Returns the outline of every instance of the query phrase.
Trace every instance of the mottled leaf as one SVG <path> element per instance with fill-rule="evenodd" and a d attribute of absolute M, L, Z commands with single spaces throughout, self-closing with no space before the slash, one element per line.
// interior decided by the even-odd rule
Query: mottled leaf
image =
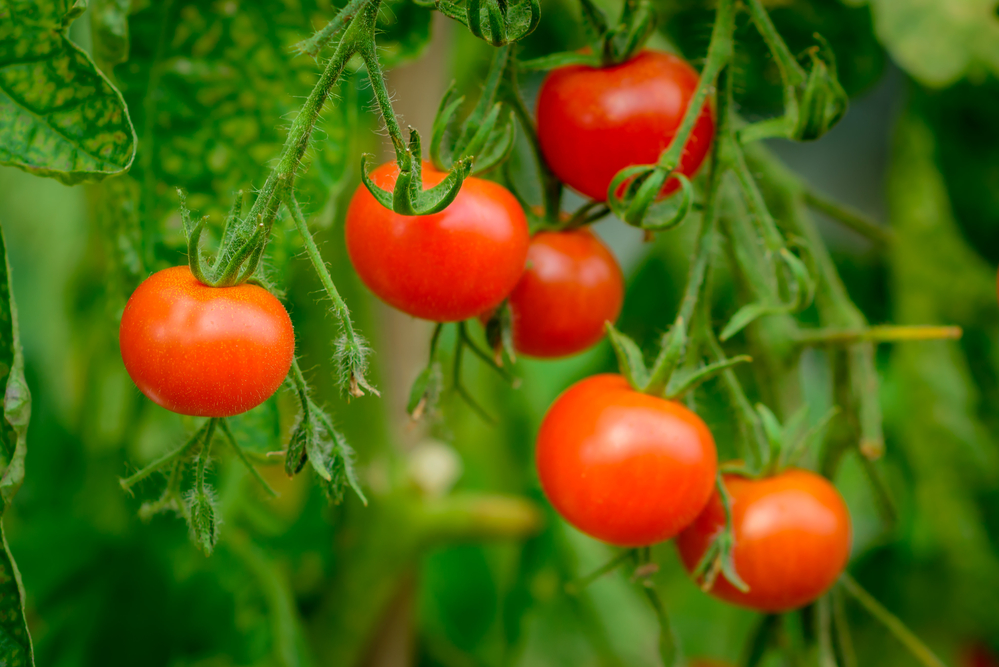
<path fill-rule="evenodd" d="M 188 206 L 199 215 L 213 215 L 220 221 L 237 190 L 259 188 L 282 151 L 290 122 L 319 78 L 323 65 L 294 47 L 333 17 L 338 8 L 325 0 L 264 0 L 250 3 L 180 0 L 171 3 L 147 2 L 129 17 L 130 53 L 127 61 L 115 71 L 140 131 L 141 147 L 132 175 L 141 184 L 147 238 L 173 246 L 179 241 L 175 221 L 165 224 L 178 209 L 174 189 L 180 187 L 188 193 Z M 322 211 L 353 166 L 350 128 L 357 123 L 358 91 L 348 71 L 324 107 L 296 182 L 297 199 L 309 210 Z M 382 9 L 378 39 L 380 56 L 387 65 L 416 54 L 428 38 L 430 12 L 407 2 L 391 2 Z"/>
<path fill-rule="evenodd" d="M 69 22 L 87 5 L 80 0 L 69 7 L 67 0 L 0 0 L 0 164 L 9 164 L 40 175 L 52 177 L 68 184 L 100 180 L 128 169 L 135 154 L 135 134 L 121 95 L 82 49 L 69 40 L 67 33 Z"/>

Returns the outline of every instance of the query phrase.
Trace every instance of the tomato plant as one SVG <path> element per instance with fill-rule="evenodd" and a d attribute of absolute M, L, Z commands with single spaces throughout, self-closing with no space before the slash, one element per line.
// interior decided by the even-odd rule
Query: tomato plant
<path fill-rule="evenodd" d="M 510 293 L 524 269 L 529 240 L 526 217 L 515 198 L 502 187 L 490 181 L 468 178 L 452 203 L 440 213 L 421 216 L 406 216 L 384 209 L 364 186 L 358 186 L 348 210 L 345 228 L 347 247 L 352 263 L 365 284 L 382 300 L 410 315 L 438 322 L 464 321 L 494 307 Z M 399 171 L 395 164 L 389 163 L 372 172 L 371 178 L 379 187 L 393 188 Z M 446 176 L 427 166 L 424 170 L 424 187 L 438 185 Z"/>
<path fill-rule="evenodd" d="M 928 667 L 988 661 L 999 626 L 998 492 L 999 325 L 994 240 L 999 219 L 995 183 L 997 62 L 994 7 L 976 0 L 936 3 L 710 0 L 676 2 L 540 0 L 261 0 L 257 2 L 0 0 L 0 602 L 0 665 L 268 665 L 272 666 L 630 665 L 739 664 L 917 664 Z"/>
<path fill-rule="evenodd" d="M 620 375 L 598 375 L 577 383 L 565 391 L 549 408 L 538 434 L 536 454 L 539 479 L 548 499 L 569 522 L 592 537 L 620 546 L 646 546 L 672 538 L 698 515 L 710 496 L 718 461 L 713 436 L 700 418 L 680 404 L 635 392 Z"/>
<path fill-rule="evenodd" d="M 604 201 L 613 177 L 624 168 L 635 165 L 654 164 L 676 134 L 698 84 L 697 72 L 679 56 L 655 51 L 645 51 L 620 64 L 596 68 L 583 65 L 573 65 L 553 70 L 543 82 L 537 101 L 538 136 L 546 158 L 555 174 L 568 185 L 591 199 Z M 705 107 L 685 145 L 676 171 L 689 177 L 697 171 L 707 155 L 714 135 L 714 118 L 710 107 Z M 676 190 L 679 183 L 670 179 L 663 188 L 664 194 Z"/>
<path fill-rule="evenodd" d="M 732 475 L 724 475 L 724 483 L 731 498 L 732 527 L 734 535 L 733 562 L 748 591 L 741 591 L 722 575 L 716 579 L 710 589 L 711 594 L 730 602 L 766 612 L 780 612 L 801 607 L 814 601 L 833 585 L 845 567 L 850 552 L 851 524 L 846 504 L 837 490 L 824 478 L 804 470 L 790 469 L 772 477 L 754 480 Z M 693 570 L 705 553 L 712 538 L 725 527 L 726 513 L 720 494 L 716 492 L 702 513 L 678 536 L 677 545 L 683 564 L 689 571 Z"/>
<path fill-rule="evenodd" d="M 123 312 L 120 330 L 121 355 L 126 369 L 142 393 L 166 409 L 185 415 L 217 417 L 233 416 L 252 409 L 271 396 L 284 381 L 294 357 L 294 334 L 289 316 L 279 301 L 261 287 L 248 284 L 225 288 L 211 288 L 197 281 L 187 266 L 164 269 L 145 280 L 131 296 Z"/>
<path fill-rule="evenodd" d="M 532 238 L 528 252 L 526 269 L 509 297 L 513 345 L 517 352 L 535 357 L 548 358 L 575 354 L 592 346 L 603 337 L 605 324 L 616 320 L 622 306 L 624 295 L 623 276 L 613 254 L 591 231 L 584 229 L 559 232 L 540 232 Z"/>

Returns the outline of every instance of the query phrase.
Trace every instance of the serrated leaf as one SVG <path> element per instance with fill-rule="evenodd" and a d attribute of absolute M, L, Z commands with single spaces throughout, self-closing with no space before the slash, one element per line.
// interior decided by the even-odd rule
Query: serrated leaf
<path fill-rule="evenodd" d="M 187 497 L 187 515 L 193 539 L 208 556 L 212 553 L 219 538 L 221 521 L 214 492 L 210 487 L 206 486 L 204 490 L 192 489 Z"/>
<path fill-rule="evenodd" d="M 999 76 L 999 17 L 996 13 L 996 0 L 870 0 L 877 35 L 897 63 L 912 76 L 927 85 L 944 87 L 977 70 L 985 70 Z"/>
<path fill-rule="evenodd" d="M 72 5 L 54 0 L 0 0 L 0 164 L 12 165 L 39 175 L 51 177 L 68 184 L 99 180 L 126 171 L 133 160 L 136 146 L 135 134 L 122 96 L 83 50 L 68 39 L 68 24 L 86 3 Z"/>

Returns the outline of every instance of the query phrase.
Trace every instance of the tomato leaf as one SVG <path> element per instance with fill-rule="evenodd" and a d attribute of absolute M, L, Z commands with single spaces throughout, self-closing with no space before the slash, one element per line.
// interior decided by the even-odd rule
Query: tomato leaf
<path fill-rule="evenodd" d="M 206 485 L 203 489 L 192 489 L 186 498 L 188 519 L 193 540 L 202 548 L 206 555 L 211 555 L 219 538 L 221 522 L 215 490 Z"/>
<path fill-rule="evenodd" d="M 649 380 L 649 373 L 641 350 L 635 342 L 629 337 L 617 330 L 611 323 L 607 323 L 606 327 L 609 339 L 617 357 L 621 372 L 632 386 L 640 389 L 645 387 Z"/>
<path fill-rule="evenodd" d="M 3 415 L 0 430 L 0 518 L 23 482 L 26 447 L 26 432 L 30 415 L 31 398 L 24 376 L 24 363 L 20 342 L 16 307 L 11 289 L 10 270 L 2 227 L 0 230 L 0 337 L 0 387 L 4 388 Z M 0 554 L 0 665 L 34 665 L 33 652 L 24 615 L 24 592 L 19 573 L 0 526 L 0 539 L 3 543 L 3 550 Z"/>
<path fill-rule="evenodd" d="M 67 0 L 0 0 L 0 164 L 7 164 L 69 184 L 100 180 L 127 170 L 134 157 L 136 145 L 135 133 L 121 95 L 85 52 L 67 38 L 68 25 L 87 5 L 80 0 L 69 6 Z"/>
<path fill-rule="evenodd" d="M 996 0 L 948 0 L 944 2 L 912 2 L 908 0 L 870 0 L 876 32 L 896 63 L 921 82 L 936 87 L 944 87 L 967 75 L 985 71 L 999 76 L 999 18 L 996 14 Z"/>
<path fill-rule="evenodd" d="M 126 61 L 128 57 L 129 43 L 128 16 L 130 0 L 94 0 L 91 6 L 90 18 L 95 59 L 103 66 L 112 66 Z"/>
<path fill-rule="evenodd" d="M 204 0 L 180 0 L 171 3 L 149 2 L 129 17 L 130 49 L 128 60 L 115 70 L 137 126 L 142 128 L 140 152 L 129 176 L 139 183 L 147 237 L 173 248 L 181 241 L 168 222 L 176 209 L 175 187 L 186 190 L 190 209 L 222 219 L 236 190 L 262 186 L 275 158 L 281 154 L 289 123 L 314 85 L 321 69 L 311 57 L 299 53 L 293 46 L 313 30 L 313 21 L 332 18 L 336 9 L 323 2 L 287 3 L 275 0 L 246 3 L 217 3 Z M 321 210 L 337 191 L 348 172 L 346 158 L 352 146 L 348 126 L 356 120 L 356 89 L 347 79 L 325 106 L 295 185 L 298 198 L 312 210 Z"/>

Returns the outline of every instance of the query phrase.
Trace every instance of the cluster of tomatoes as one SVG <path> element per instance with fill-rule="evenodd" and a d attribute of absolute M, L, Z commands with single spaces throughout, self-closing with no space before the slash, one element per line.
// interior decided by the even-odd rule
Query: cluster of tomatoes
<path fill-rule="evenodd" d="M 486 317 L 505 301 L 509 306 L 514 349 L 528 356 L 550 358 L 575 354 L 595 344 L 618 315 L 624 298 L 623 274 L 609 249 L 587 228 L 554 228 L 530 236 L 526 214 L 515 196 L 497 183 L 470 176 L 448 208 L 434 215 L 404 216 L 382 207 L 364 186 L 358 188 L 348 209 L 345 233 L 349 256 L 362 281 L 383 301 L 418 318 L 446 322 Z M 551 405 L 538 434 L 536 460 L 541 484 L 556 510 L 581 531 L 611 544 L 629 547 L 645 546 L 676 538 L 682 561 L 692 571 L 727 523 L 727 508 L 715 487 L 718 467 L 714 438 L 703 420 L 680 403 L 636 391 L 619 375 L 598 375 L 571 386 Z M 267 399 L 284 381 L 294 357 L 294 336 L 286 310 L 269 292 L 253 284 L 214 289 L 199 283 L 185 266 L 156 273 L 140 286 L 126 306 L 121 325 L 121 348 L 126 368 L 139 388 L 156 403 L 181 414 L 218 417 L 242 413 Z M 605 201 L 612 178 L 626 166 L 654 163 L 675 135 L 699 80 L 695 70 L 675 56 L 646 50 L 623 64 L 602 68 L 574 65 L 551 71 L 540 90 L 537 109 L 538 138 L 551 171 L 564 183 L 593 200 Z M 790 469 L 762 479 L 724 475 L 730 501 L 733 563 L 749 590 L 741 590 L 723 576 L 716 578 L 710 592 L 724 600 L 766 611 L 784 611 L 809 603 L 830 587 L 845 566 L 850 546 L 850 519 L 841 496 L 827 480 L 804 470 Z M 705 107 L 686 146 L 678 171 L 692 176 L 707 155 L 714 135 L 713 111 Z M 399 171 L 391 162 L 371 173 L 374 184 L 391 190 Z M 434 186 L 446 176 L 429 165 L 423 167 L 424 188 Z M 677 188 L 675 180 L 666 182 L 663 195 Z"/>
<path fill-rule="evenodd" d="M 508 301 L 515 350 L 524 355 L 547 358 L 574 354 L 593 345 L 619 313 L 623 299 L 623 279 L 616 260 L 599 239 L 586 229 L 538 232 L 529 240 L 526 216 L 514 195 L 496 183 L 469 177 L 454 202 L 440 214 L 412 218 L 383 208 L 363 186 L 358 188 L 347 213 L 346 236 L 349 255 L 363 282 L 386 303 L 417 317 L 442 322 L 478 317 Z M 578 529 L 605 542 L 626 547 L 646 546 L 677 537 L 681 558 L 692 571 L 726 523 L 726 511 L 715 485 L 718 465 L 713 435 L 698 416 L 679 403 L 635 391 L 620 375 L 601 375 L 581 381 L 564 392 L 549 409 L 538 434 L 536 460 L 541 484 L 556 510 Z M 603 68 L 574 65 L 553 70 L 540 89 L 537 108 L 538 137 L 546 160 L 558 179 L 592 200 L 605 201 L 614 176 L 626 166 L 654 163 L 675 135 L 699 80 L 690 65 L 674 56 L 647 50 L 624 64 Z M 840 494 L 821 476 L 793 468 L 762 480 L 726 474 L 723 481 L 731 498 L 734 564 L 749 590 L 745 592 L 719 576 L 710 591 L 724 600 L 767 611 L 783 611 L 810 603 L 832 585 L 846 564 L 850 545 L 850 517 Z M 684 150 L 678 172 L 691 176 L 707 156 L 715 129 L 711 110 L 705 107 Z M 371 174 L 375 184 L 390 190 L 399 171 L 388 163 Z M 435 186 L 445 175 L 425 167 L 425 186 Z M 677 188 L 676 180 L 667 182 L 664 195 Z"/>

